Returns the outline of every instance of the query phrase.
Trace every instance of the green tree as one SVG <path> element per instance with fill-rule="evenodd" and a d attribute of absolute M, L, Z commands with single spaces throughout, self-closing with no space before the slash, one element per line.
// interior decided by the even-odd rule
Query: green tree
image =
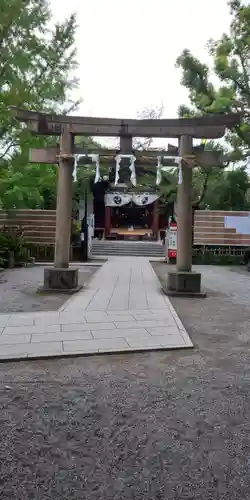
<path fill-rule="evenodd" d="M 213 59 L 213 65 L 212 70 L 193 55 L 189 50 L 185 49 L 177 60 L 177 65 L 182 71 L 182 83 L 189 91 L 191 107 L 181 105 L 179 112 L 181 116 L 191 116 L 215 113 L 238 112 L 242 113 L 242 123 L 227 135 L 227 140 L 232 148 L 231 161 L 243 160 L 247 161 L 249 157 L 250 145 L 250 84 L 249 80 L 250 72 L 250 4 L 239 0 L 230 0 L 229 5 L 232 17 L 229 34 L 225 34 L 217 41 L 210 40 L 208 44 L 208 50 Z M 217 88 L 212 81 L 213 74 L 219 79 L 220 84 Z"/>
<path fill-rule="evenodd" d="M 57 168 L 53 165 L 46 165 L 28 164 L 24 166 L 20 163 L 19 155 L 3 168 L 5 169 L 0 169 L 0 196 L 1 206 L 7 210 L 13 208 L 30 208 L 28 209 L 41 208 L 54 209 L 56 200 L 56 174 Z"/>
<path fill-rule="evenodd" d="M 91 162 L 88 163 L 80 158 L 78 164 L 76 175 L 76 180 L 73 186 L 73 198 L 74 206 L 77 206 L 80 200 L 83 200 L 87 190 L 87 196 L 92 190 L 92 186 L 95 178 L 96 168 L 95 163 Z M 84 151 L 91 150 L 91 148 L 102 151 L 102 146 L 91 138 L 85 137 L 76 137 L 75 144 Z M 108 175 L 108 171 L 106 167 L 102 165 L 102 162 L 100 158 L 100 176 Z"/>
<path fill-rule="evenodd" d="M 56 140 L 33 137 L 15 119 L 12 106 L 46 112 L 69 113 L 79 104 L 71 99 L 71 92 L 77 85 L 77 81 L 74 77 L 74 71 L 77 66 L 74 42 L 76 27 L 75 15 L 72 15 L 62 23 L 53 24 L 51 12 L 47 0 L 2 0 L 1 5 L 0 32 L 0 152 L 1 177 L 0 201 L 3 206 L 27 206 L 31 207 L 40 206 L 44 203 L 44 197 L 49 196 L 48 191 L 55 192 L 56 180 L 56 168 L 49 165 L 28 165 L 28 152 L 31 147 L 41 147 L 51 143 Z"/>
<path fill-rule="evenodd" d="M 210 177 L 207 191 L 200 208 L 204 209 L 207 208 L 214 210 L 231 210 L 235 211 L 240 210 L 249 210 L 250 206 L 248 199 L 248 194 L 250 186 L 249 179 L 245 168 L 241 167 L 230 171 L 220 171 Z"/>

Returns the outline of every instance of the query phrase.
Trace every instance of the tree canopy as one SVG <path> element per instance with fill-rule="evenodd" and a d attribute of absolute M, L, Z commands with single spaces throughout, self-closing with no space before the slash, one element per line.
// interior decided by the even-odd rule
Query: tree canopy
<path fill-rule="evenodd" d="M 189 106 L 185 105 L 179 106 L 179 117 L 199 116 L 216 113 L 239 112 L 242 117 L 241 125 L 236 127 L 226 135 L 226 142 L 224 146 L 229 160 L 235 165 L 234 171 L 215 169 L 203 172 L 199 169 L 194 172 L 194 192 L 202 192 L 198 208 L 233 210 L 249 209 L 249 180 L 247 170 L 250 152 L 250 17 L 250 4 L 241 0 L 230 0 L 228 4 L 231 14 L 231 21 L 229 33 L 223 34 L 219 40 L 209 40 L 208 49 L 212 62 L 211 68 L 200 60 L 186 48 L 177 59 L 177 67 L 181 69 L 182 75 L 182 84 L 187 88 L 190 102 Z M 213 147 L 213 143 L 209 142 L 208 147 Z M 214 147 L 222 147 L 215 143 Z"/>
<path fill-rule="evenodd" d="M 228 4 L 231 12 L 231 21 L 229 33 L 224 35 L 218 40 L 209 40 L 208 49 L 213 61 L 213 65 L 211 69 L 192 54 L 188 49 L 184 50 L 177 60 L 177 65 L 182 71 L 182 84 L 188 89 L 191 106 L 181 106 L 179 110 L 180 116 L 191 116 L 215 113 L 234 112 L 240 112 L 242 116 L 242 123 L 234 129 L 232 133 L 228 133 L 227 140 L 232 148 L 231 161 L 243 160 L 247 162 L 250 152 L 250 30 L 250 5 L 241 0 L 230 0 Z M 219 81 L 218 87 L 212 82 L 215 75 Z"/>
<path fill-rule="evenodd" d="M 52 15 L 47 0 L 2 0 L 1 5 L 0 30 L 0 162 L 1 169 L 0 176 L 0 203 L 5 207 L 33 207 L 41 205 L 46 197 L 46 190 L 55 191 L 56 183 L 56 168 L 49 165 L 28 165 L 28 158 L 29 148 L 46 145 L 50 140 L 32 136 L 15 120 L 11 106 L 19 107 L 46 112 L 55 112 L 66 113 L 74 109 L 78 103 L 71 99 L 71 90 L 77 86 L 77 81 L 74 75 L 74 71 L 77 66 L 75 45 L 76 19 L 74 14 L 61 23 L 52 23 Z"/>
<path fill-rule="evenodd" d="M 74 75 L 77 65 L 75 44 L 76 20 L 74 13 L 61 23 L 53 22 L 48 0 L 1 0 L 0 37 L 0 207 L 9 208 L 55 208 L 56 198 L 57 168 L 51 165 L 36 165 L 28 163 L 28 152 L 31 147 L 43 147 L 56 141 L 57 138 L 33 137 L 14 118 L 11 106 L 19 107 L 46 112 L 67 113 L 75 109 L 78 103 L 72 99 L 72 91 L 79 85 Z M 179 110 L 180 116 L 191 116 L 208 114 L 216 112 L 240 111 L 242 115 L 242 124 L 227 135 L 226 139 L 231 150 L 231 161 L 243 161 L 243 166 L 232 171 L 195 169 L 193 177 L 193 202 L 195 207 L 215 209 L 250 209 L 250 192 L 248 176 L 244 167 L 248 162 L 250 147 L 250 84 L 249 80 L 250 56 L 250 5 L 241 0 L 230 0 L 229 5 L 232 16 L 229 34 L 225 34 L 217 41 L 211 40 L 208 44 L 208 49 L 214 63 L 211 69 L 200 61 L 186 48 L 176 62 L 182 73 L 182 82 L 189 92 L 190 106 L 181 106 Z M 74 189 L 74 199 L 78 200 L 82 197 L 86 187 L 89 189 L 94 176 L 93 164 L 86 168 L 79 168 Z M 177 178 L 176 169 L 164 172 L 160 191 L 166 202 L 172 201 L 176 198 Z M 142 185 L 155 187 L 155 167 L 150 173 L 136 171 Z M 139 116 L 143 118 L 159 118 L 162 114 L 162 106 L 143 110 Z M 134 146 L 138 149 L 148 149 L 151 145 L 151 140 L 134 141 Z M 76 138 L 76 142 L 83 146 L 93 140 L 89 138 L 83 139 Z M 206 147 L 219 148 L 218 144 L 209 142 Z M 219 81 L 219 85 L 214 84 L 214 74 Z M 101 174 L 107 174 L 101 164 Z"/>

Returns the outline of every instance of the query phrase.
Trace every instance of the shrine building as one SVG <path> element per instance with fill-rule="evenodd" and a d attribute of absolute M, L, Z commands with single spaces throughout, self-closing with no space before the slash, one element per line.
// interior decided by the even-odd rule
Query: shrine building
<path fill-rule="evenodd" d="M 140 179 L 143 175 L 143 171 L 137 174 L 137 179 L 136 190 L 131 183 L 129 177 L 128 169 L 124 167 L 121 169 L 119 182 L 115 185 L 114 178 L 115 173 L 111 171 L 109 175 L 104 176 L 96 183 L 92 183 L 93 202 L 89 206 L 89 211 L 93 211 L 95 223 L 95 237 L 102 239 L 156 241 L 162 237 L 167 224 L 168 218 L 173 215 L 173 203 L 166 204 L 163 200 L 159 189 L 156 184 L 155 178 L 151 186 L 140 185 Z"/>

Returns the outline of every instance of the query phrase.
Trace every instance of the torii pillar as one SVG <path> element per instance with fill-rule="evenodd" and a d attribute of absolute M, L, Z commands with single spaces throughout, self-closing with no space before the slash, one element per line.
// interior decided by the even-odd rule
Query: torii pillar
<path fill-rule="evenodd" d="M 64 124 L 61 132 L 57 191 L 56 224 L 55 253 L 54 264 L 54 268 L 48 268 L 44 270 L 44 289 L 47 290 L 69 293 L 76 293 L 81 287 L 78 286 L 78 269 L 74 268 L 69 268 L 71 237 L 72 211 L 73 177 L 73 162 L 74 138 L 70 130 L 70 125 Z"/>
<path fill-rule="evenodd" d="M 192 232 L 193 228 L 192 213 L 192 167 L 188 165 L 185 161 L 182 161 L 182 178 L 177 190 L 177 261 L 176 270 L 168 273 L 167 290 L 167 295 L 178 296 L 207 296 L 201 290 L 201 274 L 192 271 Z M 193 140 L 191 136 L 180 136 L 179 143 L 179 156 L 182 158 L 193 153 Z"/>
<path fill-rule="evenodd" d="M 182 162 L 182 182 L 178 184 L 177 197 L 177 272 L 190 272 L 192 268 L 192 168 L 188 166 L 183 160 Z M 192 154 L 193 146 L 192 142 L 192 137 L 188 136 L 181 136 L 179 143 L 179 156 L 184 157 L 187 155 Z"/>

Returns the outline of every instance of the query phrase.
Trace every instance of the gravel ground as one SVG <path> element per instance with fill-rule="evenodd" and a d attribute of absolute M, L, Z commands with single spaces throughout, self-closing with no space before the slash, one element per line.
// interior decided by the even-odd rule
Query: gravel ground
<path fill-rule="evenodd" d="M 195 345 L 195 349 L 182 351 L 99 356 L 58 360 L 0 364 L 0 399 L 1 403 L 0 422 L 0 500 L 14 499 L 23 500 L 179 500 L 241 500 L 250 499 L 250 322 L 249 305 L 250 275 L 241 270 L 210 267 L 203 267 L 203 283 L 209 293 L 206 299 L 173 299 L 172 301 Z M 165 275 L 167 265 L 159 263 L 153 267 L 161 278 Z"/>
<path fill-rule="evenodd" d="M 58 310 L 71 295 L 65 294 L 41 294 L 37 293 L 37 289 L 43 285 L 44 266 L 36 266 L 11 269 L 0 272 L 0 313 L 43 311 Z M 93 266 L 79 267 L 79 283 L 83 285 L 87 283 L 98 268 Z"/>

